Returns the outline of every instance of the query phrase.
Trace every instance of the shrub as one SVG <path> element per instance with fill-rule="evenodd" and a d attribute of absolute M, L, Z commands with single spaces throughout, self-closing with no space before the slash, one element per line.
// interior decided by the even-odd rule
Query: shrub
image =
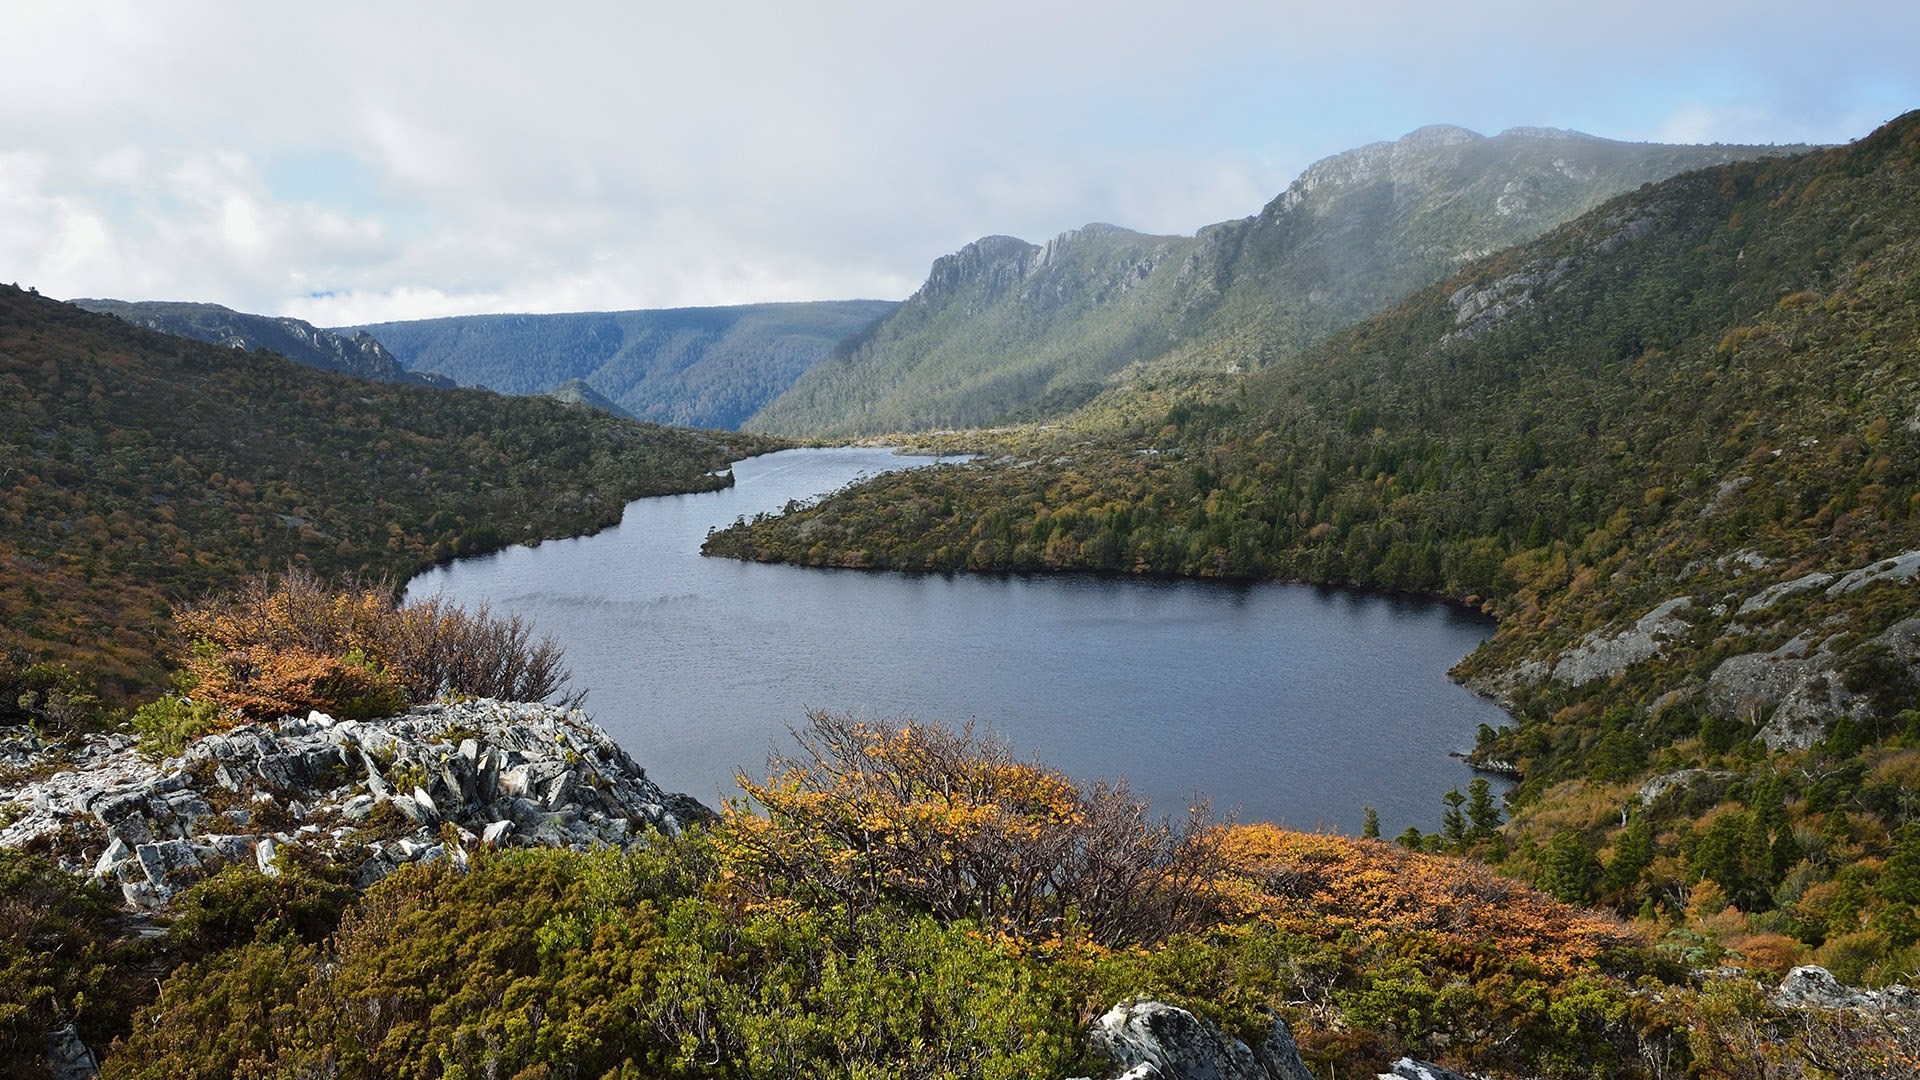
<path fill-rule="evenodd" d="M 137 708 L 131 719 L 131 724 L 140 741 L 141 750 L 146 756 L 157 759 L 178 754 L 193 740 L 225 725 L 225 715 L 219 706 L 207 701 L 197 701 L 181 695 L 167 695 Z"/>
<path fill-rule="evenodd" d="M 258 940 L 269 940 L 290 935 L 309 945 L 318 944 L 333 932 L 354 896 L 349 862 L 334 862 L 308 849 L 287 847 L 278 855 L 278 876 L 269 876 L 250 865 L 230 867 L 196 884 L 173 903 L 174 920 L 168 931 L 168 944 L 182 959 L 193 959 Z"/>
<path fill-rule="evenodd" d="M 148 980 L 125 977 L 131 967 L 145 959 L 146 947 L 122 937 L 112 898 L 97 886 L 65 872 L 44 858 L 0 848 L 0 1062 L 8 1062 L 7 1072 L 44 1055 L 46 1032 L 74 1022 L 83 1038 L 96 1047 L 124 1028 L 139 995 L 149 992 Z"/>
<path fill-rule="evenodd" d="M 967 920 L 1012 935 L 1044 938 L 1077 927 L 1097 943 L 1150 942 L 1205 924 L 1215 910 L 1213 885 L 1222 867 L 1216 834 L 1203 807 L 1182 823 L 1149 819 L 1146 803 L 1121 785 L 1098 784 L 1083 790 L 1049 767 L 1016 761 L 1004 742 L 919 722 L 898 729 L 874 727 L 847 716 L 815 710 L 797 736 L 802 756 L 774 758 L 764 784 L 739 777 L 740 784 L 767 812 L 766 818 L 732 808 L 724 838 L 743 861 L 856 910 L 870 910 L 884 897 L 903 899 L 948 921 Z"/>
<path fill-rule="evenodd" d="M 27 724 L 44 733 L 59 733 L 102 730 L 113 724 L 116 715 L 104 705 L 90 679 L 64 664 L 34 660 L 30 654 L 5 638 L 0 638 L 0 724 Z"/>
<path fill-rule="evenodd" d="M 549 639 L 533 640 L 529 626 L 517 616 L 495 617 L 485 606 L 472 613 L 440 598 L 397 607 L 390 588 L 352 582 L 330 586 L 307 571 L 291 570 L 281 576 L 256 578 L 234 593 L 180 611 L 175 623 L 195 645 L 187 666 L 200 698 L 248 718 L 265 719 L 317 709 L 345 718 L 366 718 L 390 714 L 445 693 L 526 701 L 557 699 L 562 705 L 579 705 L 585 693 L 564 691 L 571 674 L 563 667 L 561 648 Z"/>

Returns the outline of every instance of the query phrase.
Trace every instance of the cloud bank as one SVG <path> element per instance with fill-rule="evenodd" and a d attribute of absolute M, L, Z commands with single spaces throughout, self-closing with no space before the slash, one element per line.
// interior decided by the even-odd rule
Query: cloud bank
<path fill-rule="evenodd" d="M 1762 142 L 1845 141 L 1920 102 L 1920 75 L 1908 54 L 1920 21 L 1905 3 L 1830 4 L 1815 12 L 1782 3 L 1616 4 L 1591 14 L 1506 2 L 1440 8 L 1391 0 L 1342 13 L 1300 3 L 1021 3 L 425 4 L 7 3 L 0 4 L 17 59 L 0 70 L 0 274 L 52 295 L 205 300 L 332 325 L 472 312 L 581 310 L 907 295 L 935 257 L 989 232 L 1040 239 L 1094 220 L 1171 233 L 1254 212 L 1315 158 L 1440 121 L 1488 131 L 1535 123 L 1630 139 Z"/>

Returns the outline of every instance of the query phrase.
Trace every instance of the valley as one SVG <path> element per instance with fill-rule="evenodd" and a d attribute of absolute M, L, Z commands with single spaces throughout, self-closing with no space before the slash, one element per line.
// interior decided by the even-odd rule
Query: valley
<path fill-rule="evenodd" d="M 1916 1060 L 1911 990 L 1804 997 L 1812 963 L 1850 987 L 1893 987 L 1920 965 L 1920 613 L 1920 113 L 1836 148 L 1619 144 L 1558 130 L 1430 128 L 1325 159 L 1254 216 L 1171 237 L 1094 224 L 1041 245 L 994 235 L 941 259 L 909 300 L 377 323 L 356 339 L 275 323 L 322 352 L 298 365 L 236 334 L 238 312 L 178 304 L 198 341 L 0 289 L 0 633 L 8 804 L 0 899 L 25 915 L 3 933 L 0 1048 L 39 1069 L 45 1032 L 105 1048 L 109 1075 L 487 1073 L 581 1063 L 607 1075 L 1086 1075 L 1120 1062 L 1093 1018 L 1144 995 L 1301 1071 L 1362 1077 L 1405 1054 L 1492 1076 L 1815 1076 L 1825 1060 L 1896 1076 Z M 521 618 L 534 611 L 584 671 L 655 688 L 743 672 L 792 728 L 759 773 L 768 720 L 733 726 L 745 706 L 619 696 L 594 729 L 576 713 L 502 727 L 465 719 L 559 661 Z M 784 488 L 723 529 L 659 524 L 714 492 L 803 461 L 873 461 L 882 450 L 791 450 L 792 440 L 882 439 L 972 460 Z M 1279 700 L 1275 678 L 1376 705 L 1349 722 Z M 229 767 L 268 727 L 318 764 Z M 1384 686 L 1417 652 L 1487 700 L 1426 673 L 1425 698 Z M 766 654 L 804 634 L 851 663 L 782 666 Z M 404 366 L 530 394 L 565 385 L 582 404 L 439 386 Z M 1188 797 L 1201 774 L 1231 777 L 1244 819 Z M 974 679 L 1021 728 L 940 694 Z M 1119 714 L 1146 669 L 1169 694 L 1137 717 Z M 321 369 L 350 354 L 392 360 L 375 382 Z M 645 779 L 645 765 L 721 808 L 711 819 Z M 1258 798 L 1291 767 L 1311 775 L 1297 804 Z M 617 418 L 594 395 L 636 415 L 740 430 L 688 430 Z M 1497 788 L 1441 755 L 1453 748 L 1513 783 Z M 739 593 L 710 612 L 688 601 L 723 578 Z M 745 767 L 735 789 L 712 777 L 726 751 Z M 380 725 L 428 732 L 398 751 Z"/>

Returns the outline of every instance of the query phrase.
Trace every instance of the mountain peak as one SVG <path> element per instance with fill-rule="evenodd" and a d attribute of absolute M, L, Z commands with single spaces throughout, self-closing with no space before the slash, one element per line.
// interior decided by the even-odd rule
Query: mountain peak
<path fill-rule="evenodd" d="M 1605 141 L 1596 136 L 1574 130 L 1535 126 L 1515 126 L 1502 131 L 1496 138 L 1528 139 L 1533 140 L 1586 140 Z"/>
<path fill-rule="evenodd" d="M 1483 141 L 1486 137 L 1463 127 L 1447 124 L 1436 124 L 1421 127 L 1401 137 L 1394 145 L 1410 149 L 1426 149 Z"/>
<path fill-rule="evenodd" d="M 984 281 L 990 290 L 997 291 L 1013 286 L 1025 277 L 1033 260 L 1044 251 L 1041 247 L 1015 237 L 1003 235 L 990 235 L 968 244 L 958 251 L 935 260 L 927 280 L 909 301 L 922 303 L 939 298 L 973 281 Z"/>

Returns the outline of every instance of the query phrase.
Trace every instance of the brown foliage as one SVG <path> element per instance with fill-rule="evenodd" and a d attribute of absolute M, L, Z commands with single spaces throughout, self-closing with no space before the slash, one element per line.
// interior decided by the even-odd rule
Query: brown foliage
<path fill-rule="evenodd" d="M 740 777 L 741 786 L 766 810 L 765 818 L 730 808 L 723 840 L 742 861 L 863 911 L 885 896 L 920 904 L 945 920 L 971 919 L 995 931 L 1025 937 L 1047 937 L 1076 927 L 1098 944 L 1149 943 L 1206 924 L 1216 909 L 1212 885 L 1221 868 L 1216 829 L 1203 807 L 1182 823 L 1149 818 L 1146 804 L 1123 785 L 1096 784 L 1083 789 L 1047 766 L 1016 761 L 1005 743 L 964 730 L 912 722 L 898 729 L 873 726 L 845 715 L 814 710 L 796 736 L 802 753 L 770 760 L 770 778 L 762 784 Z"/>
<path fill-rule="evenodd" d="M 1472 862 L 1409 852 L 1390 844 L 1284 830 L 1268 824 L 1235 826 L 1222 839 L 1222 855 L 1247 886 L 1241 903 L 1247 912 L 1316 936 L 1400 937 L 1424 933 L 1468 951 L 1490 948 L 1505 956 L 1524 957 L 1540 972 L 1564 975 L 1583 970 L 1614 946 L 1644 944 L 1639 934 L 1619 920 L 1563 903 Z"/>
<path fill-rule="evenodd" d="M 447 692 L 528 702 L 555 698 L 567 706 L 578 705 L 585 693 L 563 691 L 571 676 L 562 664 L 562 649 L 550 639 L 531 641 L 531 630 L 519 616 L 495 617 L 484 607 L 471 613 L 440 598 L 396 607 L 389 588 L 352 582 L 333 587 L 309 572 L 295 568 L 282 575 L 256 577 L 232 594 L 180 611 L 175 623 L 196 645 L 186 667 L 198 681 L 194 695 L 253 718 L 268 718 L 316 708 L 350 718 L 381 715 Z"/>

